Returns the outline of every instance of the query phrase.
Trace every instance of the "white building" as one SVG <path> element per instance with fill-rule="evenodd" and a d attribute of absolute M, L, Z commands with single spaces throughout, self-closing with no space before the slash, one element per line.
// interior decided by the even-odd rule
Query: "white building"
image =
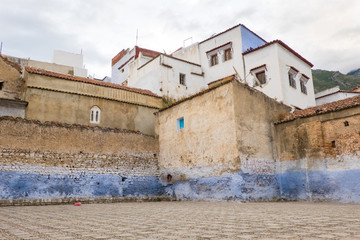
<path fill-rule="evenodd" d="M 87 69 L 84 68 L 83 61 L 83 55 L 81 54 L 72 53 L 64 51 L 56 50 L 55 50 L 53 54 L 53 63 L 56 64 L 60 65 L 69 66 L 73 68 L 73 74 L 71 75 L 82 77 L 87 77 Z"/>
<path fill-rule="evenodd" d="M 23 67 L 27 66 L 46 70 L 58 73 L 82 77 L 87 77 L 88 70 L 84 68 L 83 63 L 83 54 L 78 54 L 57 50 L 55 50 L 53 54 L 53 59 L 52 63 L 39 61 L 16 57 L 4 55 L 9 60 L 22 66 Z"/>
<path fill-rule="evenodd" d="M 111 82 L 113 83 L 126 85 L 129 77 L 129 65 L 133 63 L 134 61 L 139 60 L 135 63 L 139 66 L 141 66 L 160 54 L 160 52 L 154 51 L 136 46 L 132 49 L 124 49 L 117 54 L 112 60 L 112 69 Z"/>
<path fill-rule="evenodd" d="M 317 105 L 321 105 L 327 103 L 336 101 L 352 97 L 360 95 L 360 92 L 355 92 L 355 90 L 346 91 L 340 90 L 339 86 L 337 86 L 317 93 L 315 94 L 316 104 Z"/>
<path fill-rule="evenodd" d="M 206 88 L 209 83 L 236 73 L 240 78 L 244 82 L 273 98 L 288 105 L 303 109 L 309 107 L 315 106 L 315 100 L 311 70 L 312 64 L 281 41 L 277 40 L 269 43 L 241 24 L 233 27 L 200 42 L 177 50 L 170 56 L 145 49 L 151 53 L 146 55 L 137 47 L 131 50 L 124 50 L 113 58 L 112 83 L 127 83 L 128 86 L 147 89 L 162 96 L 167 96 L 177 99 L 187 96 Z M 185 84 L 182 79 L 184 73 L 186 77 Z M 166 65 L 170 66 L 166 70 Z M 152 59 L 151 63 L 147 64 Z"/>

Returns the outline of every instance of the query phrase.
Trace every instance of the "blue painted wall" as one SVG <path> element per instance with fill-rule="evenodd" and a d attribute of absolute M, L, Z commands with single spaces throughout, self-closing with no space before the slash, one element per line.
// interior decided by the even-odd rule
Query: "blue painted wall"
<path fill-rule="evenodd" d="M 269 200 L 278 199 L 279 195 L 278 182 L 276 176 L 277 175 L 251 174 L 240 172 L 237 173 L 214 177 L 200 178 L 195 178 L 187 181 L 171 183 L 167 185 L 166 192 L 167 194 L 178 199 L 185 200 L 238 200 L 242 201 L 259 200 Z"/>
<path fill-rule="evenodd" d="M 159 196 L 164 194 L 164 188 L 159 182 L 159 178 L 155 177 L 142 177 L 122 176 L 111 174 L 86 174 L 64 175 L 59 175 L 55 174 L 51 175 L 31 174 L 15 172 L 0 172 L 0 199 L 45 198 L 85 197 L 111 197 L 134 196 Z"/>
<path fill-rule="evenodd" d="M 243 53 L 247 51 L 247 50 L 254 49 L 265 44 L 266 42 L 247 29 L 242 26 L 241 27 L 242 45 L 242 51 Z"/>
<path fill-rule="evenodd" d="M 303 200 L 324 201 L 349 202 L 360 203 L 360 169 L 354 169 L 350 170 L 324 171 L 294 172 L 287 172 L 279 175 L 279 180 L 281 195 L 282 198 L 289 200 Z"/>
<path fill-rule="evenodd" d="M 221 176 L 204 178 L 196 178 L 186 181 L 167 184 L 161 184 L 158 177 L 143 177 L 121 176 L 113 174 L 86 174 L 64 175 L 53 174 L 51 175 L 31 174 L 15 172 L 0 172 L 0 199 L 47 198 L 86 197 L 156 196 L 168 195 L 181 200 L 225 200 L 254 201 L 283 199 L 288 200 L 302 200 L 348 202 L 360 203 L 360 169 L 332 171 L 311 171 L 307 172 L 291 171 L 280 174 L 252 174 L 241 172 Z"/>

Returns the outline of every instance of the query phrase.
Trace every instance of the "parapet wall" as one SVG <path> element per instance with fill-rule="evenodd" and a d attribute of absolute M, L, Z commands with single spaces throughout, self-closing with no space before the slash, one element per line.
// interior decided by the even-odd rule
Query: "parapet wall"
<path fill-rule="evenodd" d="M 88 197 L 112 197 L 135 196 L 148 196 L 161 195 L 162 190 L 158 180 L 158 141 L 155 137 L 125 130 L 64 124 L 51 122 L 43 123 L 16 118 L 2 117 L 0 123 L 0 199 L 18 199 L 27 198 L 42 199 Z"/>

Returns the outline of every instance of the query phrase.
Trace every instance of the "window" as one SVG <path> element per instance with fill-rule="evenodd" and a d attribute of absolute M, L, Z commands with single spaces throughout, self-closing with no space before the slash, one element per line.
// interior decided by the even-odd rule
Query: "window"
<path fill-rule="evenodd" d="M 296 87 L 295 74 L 294 74 L 291 72 L 288 73 L 289 81 L 289 85 L 294 88 L 296 89 Z"/>
<path fill-rule="evenodd" d="M 179 76 L 179 83 L 182 85 L 186 85 L 185 78 L 186 75 L 182 73 L 180 73 Z"/>
<path fill-rule="evenodd" d="M 227 48 L 229 49 L 225 49 L 224 52 L 224 61 L 228 61 L 228 60 L 232 59 L 231 50 L 231 48 Z"/>
<path fill-rule="evenodd" d="M 124 69 L 121 69 L 122 74 L 124 71 Z"/>
<path fill-rule="evenodd" d="M 307 90 L 305 81 L 300 80 L 300 84 L 301 90 L 302 93 L 307 94 Z"/>
<path fill-rule="evenodd" d="M 305 94 L 307 94 L 307 89 L 306 85 L 309 79 L 310 78 L 305 75 L 305 74 L 301 74 L 300 81 L 301 92 Z"/>
<path fill-rule="evenodd" d="M 184 128 L 184 118 L 182 117 L 180 118 L 178 118 L 177 121 L 177 130 L 182 130 L 180 129 Z"/>
<path fill-rule="evenodd" d="M 262 85 L 267 83 L 267 79 L 266 74 L 267 69 L 266 64 L 263 64 L 263 65 L 256 67 L 250 70 L 251 75 L 252 73 L 253 79 L 253 87 L 259 86 L 262 87 Z"/>
<path fill-rule="evenodd" d="M 90 123 L 94 123 L 98 124 L 100 123 L 101 111 L 99 107 L 95 106 L 93 106 L 90 111 Z"/>
<path fill-rule="evenodd" d="M 291 66 L 288 72 L 289 84 L 292 87 L 296 89 L 296 83 L 295 78 L 299 71 L 295 68 Z"/>
<path fill-rule="evenodd" d="M 0 90 L 2 90 L 4 82 L 0 82 Z"/>
<path fill-rule="evenodd" d="M 210 62 L 210 66 L 213 66 L 218 64 L 218 58 L 217 54 L 213 54 L 215 55 L 211 55 Z"/>
<path fill-rule="evenodd" d="M 266 71 L 262 71 L 257 73 L 256 74 L 256 78 L 259 80 L 260 84 L 264 84 L 266 83 L 265 72 Z M 257 82 L 256 84 L 258 84 Z"/>

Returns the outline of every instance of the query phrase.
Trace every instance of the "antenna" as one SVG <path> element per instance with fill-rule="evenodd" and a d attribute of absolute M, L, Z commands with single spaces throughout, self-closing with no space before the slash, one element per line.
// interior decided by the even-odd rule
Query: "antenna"
<path fill-rule="evenodd" d="M 138 44 L 138 30 L 137 28 L 136 35 L 136 42 L 135 46 L 139 45 Z"/>

